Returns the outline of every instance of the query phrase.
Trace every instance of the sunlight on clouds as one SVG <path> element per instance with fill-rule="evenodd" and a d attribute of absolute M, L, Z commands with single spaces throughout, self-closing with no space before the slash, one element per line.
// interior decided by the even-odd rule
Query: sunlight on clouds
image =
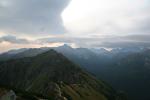
<path fill-rule="evenodd" d="M 68 7 L 64 7 L 69 3 L 68 0 L 61 0 L 62 4 L 56 0 L 52 3 L 48 0 L 37 1 L 38 0 L 0 0 L 0 39 L 1 37 L 0 46 L 0 52 L 5 51 L 9 49 L 20 48 L 32 48 L 45 47 L 59 46 L 65 43 L 70 45 L 73 47 L 89 47 L 104 46 L 106 41 L 112 42 L 116 40 L 118 44 L 122 36 L 126 36 L 135 35 L 135 38 L 138 42 L 143 42 L 150 32 L 150 0 L 69 0 L 71 1 Z M 141 41 L 137 40 L 137 35 L 143 35 L 144 39 Z M 37 40 L 42 39 L 42 38 L 48 40 L 44 43 Z M 129 37 L 128 37 L 124 40 L 129 41 Z M 35 4 L 36 1 L 36 5 Z"/>
<path fill-rule="evenodd" d="M 94 9 L 95 8 L 90 8 L 89 10 L 89 8 L 92 3 L 95 3 L 90 0 L 72 0 L 72 1 L 67 8 L 63 13 L 62 16 L 64 21 L 69 22 L 80 19 L 80 18 L 84 18 L 86 14 L 87 15 L 90 11 L 91 13 Z"/>
<path fill-rule="evenodd" d="M 0 6 L 5 7 L 7 7 L 11 5 L 11 3 L 9 1 L 5 0 L 1 0 L 0 2 Z"/>
<path fill-rule="evenodd" d="M 11 43 L 7 42 L 3 41 L 5 42 L 0 42 L 0 53 L 1 53 L 10 49 L 9 47 L 12 46 Z"/>
<path fill-rule="evenodd" d="M 0 37 L 4 36 L 5 34 L 6 33 L 0 32 Z"/>
<path fill-rule="evenodd" d="M 62 14 L 63 21 L 66 28 L 69 32 L 77 34 L 77 33 L 84 34 L 90 33 L 107 34 L 120 34 L 120 33 L 124 34 L 132 33 L 132 29 L 133 31 L 136 27 L 137 23 L 145 19 L 143 18 L 138 18 L 137 16 L 147 16 L 148 12 L 144 13 L 148 0 L 72 0 L 72 1 L 68 7 L 66 8 Z"/>

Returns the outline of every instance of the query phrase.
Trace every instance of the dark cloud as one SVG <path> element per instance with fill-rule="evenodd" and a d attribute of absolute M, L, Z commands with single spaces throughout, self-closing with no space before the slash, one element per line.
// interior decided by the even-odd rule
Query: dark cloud
<path fill-rule="evenodd" d="M 0 37 L 0 43 L 3 42 L 8 42 L 16 44 L 26 44 L 30 43 L 30 41 L 26 39 L 20 38 L 15 37 L 15 36 L 8 35 L 6 36 Z"/>
<path fill-rule="evenodd" d="M 69 2 L 71 0 L 0 0 L 0 31 L 8 33 L 15 33 L 22 34 L 20 33 L 29 34 L 34 33 L 44 35 L 44 34 L 53 33 L 64 33 L 65 31 L 64 27 L 62 22 L 61 15 L 62 12 Z"/>

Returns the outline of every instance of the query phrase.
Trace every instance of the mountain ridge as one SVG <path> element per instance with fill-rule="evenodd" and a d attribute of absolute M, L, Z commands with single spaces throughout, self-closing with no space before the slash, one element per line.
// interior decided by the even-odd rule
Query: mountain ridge
<path fill-rule="evenodd" d="M 27 57 L 19 59 L 13 59 L 5 62 L 0 62 L 0 85 L 4 85 L 12 87 L 26 91 L 30 93 L 35 93 L 44 95 L 46 97 L 53 97 L 57 100 L 56 98 L 71 98 L 68 100 L 91 100 L 91 98 L 95 98 L 95 100 L 100 100 L 98 99 L 105 100 L 115 100 L 115 91 L 110 87 L 101 81 L 99 81 L 81 69 L 75 64 L 73 63 L 61 54 L 53 50 L 50 50 L 46 52 L 33 57 Z M 88 92 L 92 91 L 90 94 Z M 74 99 L 77 98 L 79 99 Z"/>

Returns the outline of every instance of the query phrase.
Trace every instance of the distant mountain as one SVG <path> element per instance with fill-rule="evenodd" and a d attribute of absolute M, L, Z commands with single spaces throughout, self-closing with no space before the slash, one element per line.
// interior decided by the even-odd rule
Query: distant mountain
<path fill-rule="evenodd" d="M 27 57 L 32 57 L 42 53 L 46 51 L 50 50 L 50 48 L 29 48 L 27 49 L 23 49 L 11 50 L 7 52 L 0 54 L 0 61 L 6 61 L 7 60 L 20 58 Z"/>
<path fill-rule="evenodd" d="M 99 55 L 109 55 L 111 53 L 109 51 L 103 48 L 89 48 L 91 51 Z"/>
<path fill-rule="evenodd" d="M 13 89 L 18 92 L 21 91 L 27 92 L 29 94 L 34 96 L 35 97 L 39 96 L 47 98 L 50 100 L 115 100 L 116 93 L 111 87 L 107 85 L 102 81 L 100 81 L 96 79 L 92 76 L 78 67 L 77 65 L 73 63 L 61 54 L 53 50 L 48 51 L 40 54 L 33 57 L 28 57 L 9 60 L 0 62 L 0 86 L 8 87 L 9 88 Z"/>
<path fill-rule="evenodd" d="M 107 57 L 102 55 L 100 55 L 102 56 L 98 55 L 89 49 L 85 48 L 72 48 L 68 46 L 67 47 L 65 46 L 61 46 L 53 49 L 55 49 L 55 50 L 61 53 L 71 60 L 72 61 L 78 64 L 85 69 L 91 72 L 95 72 L 93 71 L 98 68 L 105 63 L 105 59 L 107 59 Z"/>
<path fill-rule="evenodd" d="M 122 52 L 126 53 L 129 52 L 127 53 L 132 53 L 139 52 L 147 48 L 134 47 L 129 47 L 127 48 L 115 48 L 110 51 L 113 53 L 124 53 Z"/>
<path fill-rule="evenodd" d="M 75 63 L 79 64 L 81 66 L 85 69 L 91 72 L 97 71 L 97 67 L 98 68 L 101 66 L 105 66 L 103 65 L 107 63 L 106 62 L 109 58 L 109 57 L 102 54 L 97 54 L 91 50 L 86 48 L 72 48 L 69 46 L 65 44 L 65 45 L 57 47 L 45 48 L 35 48 L 35 49 L 33 48 L 25 50 L 25 51 L 14 54 L 13 55 L 9 53 L 5 53 L 0 55 L 0 61 L 3 61 L 11 59 L 21 58 L 26 57 L 30 57 L 35 56 L 51 49 L 55 49 L 56 51 L 61 53 L 71 60 Z M 17 53 L 17 50 L 16 51 Z"/>

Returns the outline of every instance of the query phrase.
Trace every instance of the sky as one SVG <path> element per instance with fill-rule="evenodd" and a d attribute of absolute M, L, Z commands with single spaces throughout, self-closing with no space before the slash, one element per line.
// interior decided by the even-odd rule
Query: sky
<path fill-rule="evenodd" d="M 72 46 L 73 47 L 77 47 L 98 48 L 103 47 L 107 48 L 130 47 L 150 47 L 150 0 L 0 0 L 0 53 L 11 49 L 24 48 L 29 48 L 50 47 L 63 45 L 64 43 Z"/>

